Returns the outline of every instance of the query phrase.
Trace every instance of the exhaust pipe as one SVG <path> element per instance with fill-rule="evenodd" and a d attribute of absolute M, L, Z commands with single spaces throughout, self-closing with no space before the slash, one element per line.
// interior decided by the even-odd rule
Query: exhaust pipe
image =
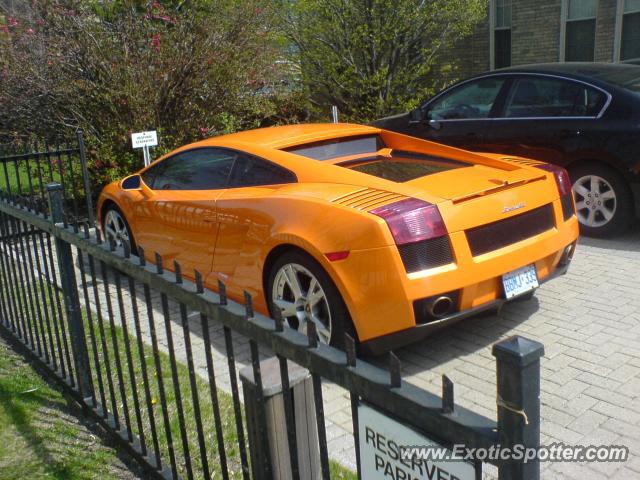
<path fill-rule="evenodd" d="M 436 299 L 430 304 L 428 308 L 428 312 L 435 318 L 439 318 L 444 316 L 450 312 L 453 306 L 453 302 L 451 298 L 447 296 L 441 296 Z"/>

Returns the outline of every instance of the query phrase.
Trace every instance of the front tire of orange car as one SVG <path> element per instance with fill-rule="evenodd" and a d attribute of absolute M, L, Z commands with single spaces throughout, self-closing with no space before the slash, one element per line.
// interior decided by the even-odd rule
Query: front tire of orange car
<path fill-rule="evenodd" d="M 276 259 L 270 268 L 267 285 L 267 296 L 272 317 L 278 308 L 285 321 L 293 328 L 306 335 L 308 322 L 315 323 L 318 340 L 341 349 L 345 349 L 345 334 L 349 335 L 357 341 L 357 336 L 348 310 L 336 286 L 322 266 L 309 255 L 301 251 L 293 250 L 285 253 Z"/>
<path fill-rule="evenodd" d="M 102 231 L 107 242 L 112 243 L 117 247 L 121 247 L 125 248 L 125 244 L 133 255 L 137 254 L 137 248 L 130 226 L 121 210 L 114 204 L 110 204 L 104 209 L 103 218 Z"/>

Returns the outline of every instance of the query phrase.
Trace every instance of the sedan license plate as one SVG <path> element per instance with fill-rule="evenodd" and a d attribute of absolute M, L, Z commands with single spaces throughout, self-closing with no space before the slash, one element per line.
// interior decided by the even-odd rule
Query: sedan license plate
<path fill-rule="evenodd" d="M 535 289 L 539 286 L 536 269 L 534 265 L 529 265 L 502 275 L 502 278 L 506 299 L 510 299 L 514 297 L 528 292 Z"/>

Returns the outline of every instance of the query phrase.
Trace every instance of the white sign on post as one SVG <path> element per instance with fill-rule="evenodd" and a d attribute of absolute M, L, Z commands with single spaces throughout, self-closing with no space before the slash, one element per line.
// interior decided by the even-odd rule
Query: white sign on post
<path fill-rule="evenodd" d="M 150 163 L 149 147 L 158 146 L 157 131 L 148 131 L 144 132 L 140 132 L 131 134 L 132 144 L 133 149 L 143 148 L 144 158 L 144 162 L 145 166 L 149 165 Z"/>
<path fill-rule="evenodd" d="M 431 446 L 441 447 L 438 443 L 371 407 L 361 402 L 358 407 L 359 442 L 361 477 L 368 480 L 476 480 L 475 468 L 471 463 L 464 461 L 434 461 L 415 458 L 408 459 L 401 456 L 400 447 L 413 446 L 423 446 L 427 448 Z"/>

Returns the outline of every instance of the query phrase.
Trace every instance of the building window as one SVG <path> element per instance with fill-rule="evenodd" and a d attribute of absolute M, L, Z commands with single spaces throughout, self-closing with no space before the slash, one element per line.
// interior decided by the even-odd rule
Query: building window
<path fill-rule="evenodd" d="M 511 0 L 496 0 L 493 2 L 494 8 L 494 27 L 493 31 L 494 39 L 494 68 L 503 68 L 511 65 L 511 25 L 512 21 L 511 16 L 512 11 Z"/>
<path fill-rule="evenodd" d="M 594 61 L 596 24 L 597 4 L 597 0 L 568 0 L 566 27 L 565 52 L 565 61 Z"/>
<path fill-rule="evenodd" d="M 640 58 L 640 0 L 624 0 L 624 6 L 622 22 L 622 32 L 620 56 L 621 60 L 637 59 Z"/>

